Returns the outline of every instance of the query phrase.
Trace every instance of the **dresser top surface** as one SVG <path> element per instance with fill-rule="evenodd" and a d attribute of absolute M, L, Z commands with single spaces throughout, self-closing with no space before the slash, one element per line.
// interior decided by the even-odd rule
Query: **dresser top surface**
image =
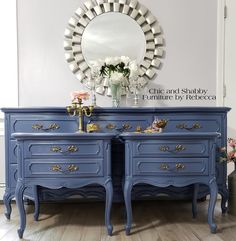
<path fill-rule="evenodd" d="M 96 113 L 150 113 L 157 112 L 161 113 L 161 112 L 165 113 L 180 112 L 178 113 L 185 112 L 207 112 L 205 113 L 213 112 L 211 113 L 220 112 L 224 113 L 231 110 L 231 108 L 227 107 L 145 107 L 131 108 L 127 107 L 117 108 L 108 107 L 110 108 L 104 107 L 96 107 L 93 112 Z M 21 107 L 17 108 L 2 108 L 1 111 L 5 113 L 66 113 L 66 107 Z"/>

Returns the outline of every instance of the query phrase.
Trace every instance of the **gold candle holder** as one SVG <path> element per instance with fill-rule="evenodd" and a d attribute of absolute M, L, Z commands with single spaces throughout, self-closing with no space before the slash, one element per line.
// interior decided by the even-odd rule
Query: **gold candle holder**
<path fill-rule="evenodd" d="M 77 101 L 73 101 L 71 106 L 67 106 L 66 109 L 70 116 L 77 116 L 79 117 L 78 128 L 78 133 L 84 133 L 83 128 L 83 118 L 84 116 L 89 117 L 91 117 L 92 113 L 92 112 L 94 108 L 91 104 L 91 106 L 83 106 L 83 103 L 81 98 L 77 98 Z"/>

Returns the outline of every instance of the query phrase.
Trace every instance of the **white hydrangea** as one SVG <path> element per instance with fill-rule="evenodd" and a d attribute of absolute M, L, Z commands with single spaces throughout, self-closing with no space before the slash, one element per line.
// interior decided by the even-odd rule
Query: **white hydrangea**
<path fill-rule="evenodd" d="M 129 77 L 131 81 L 136 81 L 139 75 L 139 67 L 136 61 L 137 60 L 134 60 L 130 62 L 128 67 L 130 70 L 130 75 Z"/>
<path fill-rule="evenodd" d="M 116 72 L 112 72 L 111 75 L 110 80 L 110 84 L 116 84 L 114 85 L 123 84 L 121 83 L 125 80 L 124 79 L 123 73 Z"/>

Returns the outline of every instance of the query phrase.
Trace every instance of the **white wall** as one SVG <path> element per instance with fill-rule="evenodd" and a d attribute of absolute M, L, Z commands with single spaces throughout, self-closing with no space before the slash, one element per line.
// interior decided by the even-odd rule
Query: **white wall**
<path fill-rule="evenodd" d="M 231 107 L 232 109 L 229 114 L 228 117 L 228 137 L 231 137 L 236 138 L 236 43 L 236 7 L 236 1 L 234 0 L 226 0 L 226 2 L 228 9 L 228 15 L 226 20 L 225 37 L 226 35 L 225 44 L 225 81 L 227 89 L 227 94 L 225 100 L 225 105 Z M 231 164 L 228 171 L 229 173 L 231 172 L 233 168 L 233 164 Z"/>
<path fill-rule="evenodd" d="M 0 62 L 0 108 L 6 106 L 4 107 L 18 106 L 18 92 L 17 69 L 17 42 L 16 19 L 16 0 L 8 0 L 6 1 L 0 1 L 0 30 L 1 28 L 0 37 L 0 54 L 1 52 Z M 1 200 L 5 187 L 5 174 L 4 140 L 4 136 L 3 115 L 0 111 L 0 198 Z"/>
<path fill-rule="evenodd" d="M 63 39 L 64 31 L 69 19 L 77 8 L 83 5 L 84 0 L 18 0 L 18 20 L 19 42 L 19 58 L 20 106 L 64 106 L 68 104 L 69 100 L 69 93 L 73 90 L 82 89 L 83 87 L 71 72 L 64 58 Z M 140 2 L 150 9 L 157 18 L 163 30 L 163 34 L 165 41 L 166 56 L 163 60 L 163 68 L 158 73 L 158 77 L 150 83 L 149 88 L 156 88 L 160 87 L 165 89 L 174 88 L 203 88 L 208 90 L 210 95 L 216 95 L 217 65 L 217 7 L 218 1 L 214 0 L 140 0 Z M 171 101 L 145 101 L 141 102 L 147 106 L 181 106 L 185 105 L 192 106 L 216 106 L 216 101 L 184 101 L 182 102 L 173 100 Z M 111 106 L 111 98 L 98 96 L 98 105 L 103 106 Z"/>

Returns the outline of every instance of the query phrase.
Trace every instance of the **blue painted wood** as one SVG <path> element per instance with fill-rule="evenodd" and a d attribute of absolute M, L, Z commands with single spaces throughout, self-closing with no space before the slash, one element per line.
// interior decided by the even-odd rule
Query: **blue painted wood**
<path fill-rule="evenodd" d="M 218 191 L 215 174 L 215 158 L 216 138 L 221 136 L 219 133 L 198 133 L 169 133 L 147 134 L 124 133 L 119 136 L 125 140 L 125 172 L 124 195 L 127 216 L 127 220 L 125 228 L 126 230 L 126 234 L 129 236 L 132 225 L 132 217 L 131 194 L 132 188 L 139 183 L 143 183 L 161 187 L 175 186 L 179 187 L 194 184 L 193 204 L 193 215 L 195 218 L 197 210 L 196 205 L 198 186 L 199 182 L 206 185 L 210 188 L 210 196 L 208 214 L 208 222 L 212 234 L 216 232 L 217 227 L 213 220 L 214 210 Z M 165 142 L 166 139 L 177 145 L 183 141 L 191 141 L 197 143 L 205 143 L 209 148 L 205 158 L 199 158 L 204 160 L 203 162 L 207 163 L 207 171 L 205 168 L 199 171 L 198 167 L 191 165 L 191 161 L 195 162 L 195 160 L 190 153 L 189 156 L 179 154 L 179 158 L 175 158 L 175 154 L 171 153 L 166 157 L 159 158 L 158 152 L 153 162 L 158 164 L 149 168 L 149 157 L 146 153 L 146 159 L 143 155 L 143 169 L 146 171 L 138 173 L 134 167 L 137 166 L 137 152 L 135 152 L 139 145 L 149 145 L 153 147 L 153 141 L 161 141 Z M 170 164 L 169 159 L 173 159 Z M 185 159 L 190 160 L 186 163 Z M 201 156 L 201 151 L 198 155 Z"/>
<path fill-rule="evenodd" d="M 18 162 L 18 179 L 15 193 L 17 205 L 20 216 L 20 226 L 18 230 L 19 237 L 22 238 L 26 225 L 26 216 L 23 201 L 24 190 L 29 186 L 34 186 L 35 210 L 36 208 L 34 218 L 38 221 L 39 211 L 39 203 L 37 191 L 37 186 L 39 186 L 56 189 L 64 187 L 69 188 L 77 188 L 93 184 L 97 184 L 102 186 L 106 189 L 105 224 L 109 235 L 112 235 L 113 227 L 110 220 L 110 213 L 112 204 L 113 190 L 111 175 L 111 139 L 116 135 L 107 133 L 76 134 L 72 133 L 53 134 L 51 133 L 34 134 L 20 133 L 16 133 L 12 135 L 18 141 L 18 154 L 17 158 Z M 52 159 L 52 156 L 42 155 L 32 156 L 29 163 L 28 155 L 29 153 L 29 146 L 40 145 L 40 142 L 43 146 L 52 144 L 58 146 L 61 142 L 67 145 L 83 146 L 88 154 L 93 148 L 94 143 L 99 144 L 100 149 L 98 153 L 102 152 L 102 155 L 81 157 L 78 150 L 77 156 L 73 155 L 68 156 L 68 153 L 62 153 L 62 157 L 54 156 Z M 90 163 L 96 163 L 96 167 L 94 171 Z M 35 167 L 34 168 L 33 163 L 38 163 L 40 158 L 40 164 Z M 46 164 L 46 169 L 43 169 L 44 164 Z M 91 141 L 91 149 L 88 143 Z M 68 158 L 65 160 L 65 156 Z"/>
<path fill-rule="evenodd" d="M 123 130 L 123 125 L 128 124 L 132 127 L 127 131 L 133 131 L 139 125 L 144 128 L 151 124 L 155 117 L 168 119 L 169 122 L 165 131 L 167 133 L 175 132 L 182 133 L 189 133 L 216 131 L 221 132 L 221 138 L 217 140 L 217 147 L 221 147 L 226 146 L 227 140 L 227 113 L 231 108 L 219 107 L 165 107 L 161 108 L 95 108 L 92 118 L 84 118 L 85 124 L 91 120 L 101 126 L 101 132 L 120 134 Z M 3 108 L 2 110 L 5 114 L 5 150 L 6 188 L 4 198 L 6 209 L 5 215 L 10 218 L 11 209 L 10 203 L 15 194 L 17 176 L 16 157 L 16 140 L 10 135 L 16 132 L 41 133 L 74 133 L 77 128 L 77 117 L 69 117 L 64 107 L 49 107 L 45 108 Z M 95 195 L 98 199 L 105 200 L 105 191 L 98 186 L 92 185 L 93 186 L 77 189 L 69 189 L 63 188 L 59 190 L 55 190 L 44 188 L 38 188 L 38 196 L 40 201 L 50 201 L 63 200 L 74 195 L 80 194 L 84 199 Z M 112 141 L 112 177 L 114 185 L 114 202 L 123 202 L 122 186 L 122 176 L 124 172 L 124 144 L 116 139 Z M 192 186 L 177 188 L 171 187 L 165 188 L 153 187 L 145 185 L 137 185 L 132 193 L 134 199 L 138 200 L 143 198 L 156 199 L 161 192 L 175 198 L 187 198 L 191 199 L 193 191 Z M 227 212 L 226 204 L 228 197 L 228 192 L 226 184 L 227 170 L 226 164 L 220 164 L 216 163 L 216 179 L 218 187 L 218 191 L 222 197 L 221 207 L 223 212 Z M 34 153 L 30 153 L 28 149 L 29 159 L 31 159 L 30 155 L 39 155 L 36 153 L 47 155 L 50 150 L 44 146 L 37 149 L 37 145 L 30 150 Z M 197 157 L 193 152 L 202 148 L 202 143 L 195 145 L 193 149 L 188 145 L 185 152 L 185 156 L 192 152 L 193 157 Z M 204 197 L 209 193 L 209 189 L 203 185 L 199 185 L 198 198 Z M 24 196 L 30 199 L 34 200 L 34 188 L 28 186 L 24 192 Z M 113 129 L 107 129 L 107 124 L 112 124 L 116 127 Z M 56 152 L 55 156 L 50 154 L 51 156 L 60 158 L 63 154 Z M 49 129 L 54 124 L 60 125 L 58 129 Z M 42 129 L 32 128 L 33 125 L 41 125 Z M 65 144 L 61 143 L 63 152 L 67 147 Z M 198 124 L 201 128 L 194 128 L 194 124 Z M 208 150 L 202 152 L 203 157 Z M 93 154 L 95 155 L 96 149 L 95 145 Z M 160 151 L 156 149 L 153 154 Z M 175 148 L 171 144 L 169 148 Z M 163 153 L 163 157 L 169 153 Z M 176 128 L 181 126 L 182 124 L 183 128 Z M 167 144 L 170 144 L 167 139 Z"/>

